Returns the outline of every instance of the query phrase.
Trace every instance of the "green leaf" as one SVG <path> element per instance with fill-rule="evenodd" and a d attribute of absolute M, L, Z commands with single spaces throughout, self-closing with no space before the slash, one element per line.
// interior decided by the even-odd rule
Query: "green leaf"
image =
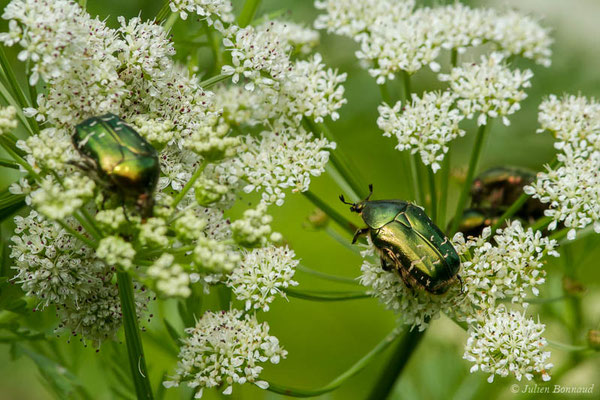
<path fill-rule="evenodd" d="M 30 358 L 36 365 L 40 373 L 45 380 L 49 387 L 55 394 L 59 398 L 63 399 L 68 398 L 72 398 L 77 388 L 82 386 L 77 377 L 69 371 L 62 365 L 50 359 L 45 356 L 19 344 L 14 344 L 13 349 L 15 355 L 24 355 Z"/>

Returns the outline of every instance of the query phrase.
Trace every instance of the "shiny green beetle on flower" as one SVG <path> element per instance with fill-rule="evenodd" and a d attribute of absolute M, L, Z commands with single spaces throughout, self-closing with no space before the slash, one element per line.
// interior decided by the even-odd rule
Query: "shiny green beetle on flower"
<path fill-rule="evenodd" d="M 79 166 L 95 175 L 94 178 L 104 184 L 107 189 L 121 196 L 123 200 L 133 200 L 143 218 L 151 215 L 154 202 L 153 193 L 156 187 L 160 173 L 160 167 L 157 152 L 148 142 L 116 115 L 108 113 L 101 116 L 90 118 L 77 125 L 72 138 L 74 144 L 84 160 Z"/>
<path fill-rule="evenodd" d="M 341 195 L 342 202 L 351 205 L 350 210 L 360 214 L 368 227 L 357 230 L 352 242 L 356 242 L 359 236 L 369 234 L 373 244 L 380 254 L 382 267 L 386 270 L 396 270 L 408 288 L 415 286 L 434 294 L 440 294 L 445 293 L 458 276 L 460 265 L 460 259 L 450 240 L 443 233 L 431 220 L 419 206 L 400 200 L 387 200 L 369 201 L 373 188 L 369 185 L 370 193 L 365 200 L 358 203 L 347 203 Z"/>

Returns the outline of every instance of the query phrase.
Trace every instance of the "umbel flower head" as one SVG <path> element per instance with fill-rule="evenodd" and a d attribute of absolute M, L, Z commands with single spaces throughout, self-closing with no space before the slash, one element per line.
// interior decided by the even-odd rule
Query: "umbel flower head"
<path fill-rule="evenodd" d="M 280 345 L 276 337 L 269 335 L 269 325 L 265 322 L 259 323 L 255 315 L 243 314 L 241 310 L 215 312 L 206 312 L 193 328 L 185 329 L 188 336 L 184 340 L 183 345 L 180 350 L 177 373 L 164 383 L 165 387 L 172 387 L 184 383 L 195 390 L 195 398 L 202 398 L 204 388 L 223 387 L 223 394 L 232 394 L 234 384 L 252 383 L 264 389 L 268 388 L 268 383 L 257 379 L 263 368 L 261 364 L 268 362 L 275 364 L 279 363 L 280 359 L 286 357 L 287 353 Z"/>
<path fill-rule="evenodd" d="M 483 332 L 491 327 L 486 325 L 492 316 L 501 320 L 513 318 L 503 301 L 508 300 L 512 303 L 526 305 L 523 300 L 528 293 L 539 295 L 538 287 L 545 281 L 542 258 L 547 255 L 559 256 L 555 250 L 557 242 L 541 236 L 541 232 L 523 228 L 519 221 L 513 221 L 507 228 L 498 230 L 493 238 L 493 245 L 490 239 L 491 231 L 487 227 L 481 237 L 464 239 L 460 232 L 454 237 L 453 243 L 462 260 L 460 272 L 462 282 L 457 281 L 443 295 L 432 295 L 422 290 L 407 288 L 397 271 L 385 271 L 374 256 L 372 247 L 364 251 L 360 282 L 388 309 L 397 313 L 402 323 L 422 331 L 442 312 L 458 321 L 466 321 L 474 332 Z M 531 373 L 525 374 L 527 359 L 519 355 L 518 346 L 514 348 L 504 348 L 500 351 L 490 350 L 496 357 L 488 365 L 478 364 L 481 370 L 494 374 L 507 375 L 503 369 L 494 369 L 517 358 L 518 363 L 523 365 L 522 369 L 507 369 L 519 379 L 524 376 L 531 380 Z M 532 348 L 539 348 L 539 335 L 523 335 L 520 346 L 528 346 Z M 482 363 L 481 359 L 467 358 L 472 361 Z M 545 365 L 543 374 L 547 374 L 546 370 L 551 367 Z M 544 362 L 549 355 L 545 355 L 540 363 Z M 468 349 L 474 339 L 467 344 Z M 536 364 L 537 372 L 541 371 Z M 493 368 L 492 363 L 498 364 Z"/>

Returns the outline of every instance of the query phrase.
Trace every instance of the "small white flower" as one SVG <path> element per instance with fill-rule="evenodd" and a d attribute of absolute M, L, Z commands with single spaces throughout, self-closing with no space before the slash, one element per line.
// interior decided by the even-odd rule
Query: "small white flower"
<path fill-rule="evenodd" d="M 272 21 L 266 21 L 257 27 L 258 30 L 263 30 L 268 29 L 275 33 L 280 39 L 293 47 L 295 53 L 298 53 L 304 55 L 309 54 L 314 47 L 318 45 L 319 41 L 319 33 L 316 31 L 293 22 L 289 21 L 284 21 L 274 20 Z"/>
<path fill-rule="evenodd" d="M 16 115 L 16 108 L 12 106 L 8 106 L 6 107 L 0 107 L 0 136 L 3 134 L 11 131 L 17 127 L 17 121 L 15 117 Z"/>
<path fill-rule="evenodd" d="M 519 382 L 524 376 L 529 381 L 536 375 L 541 377 L 544 381 L 550 380 L 549 371 L 553 365 L 547 362 L 551 352 L 544 351 L 547 344 L 546 340 L 542 335 L 545 329 L 545 325 L 538 323 L 519 312 L 509 311 L 501 306 L 489 313 L 485 319 L 485 323 L 471 329 L 463 358 L 473 363 L 472 372 L 479 370 L 490 374 L 488 382 L 493 382 L 495 375 L 503 377 L 513 374 Z"/>
<path fill-rule="evenodd" d="M 40 187 L 31 193 L 31 198 L 33 206 L 41 213 L 51 219 L 55 219 L 59 220 L 71 215 L 85 204 L 85 202 L 93 197 L 95 184 L 92 180 L 82 175 L 73 175 L 64 179 L 60 185 L 51 175 L 40 183 Z"/>
<path fill-rule="evenodd" d="M 238 252 L 234 251 L 231 246 L 223 242 L 212 239 L 199 238 L 197 242 L 193 254 L 194 263 L 202 270 L 207 270 L 210 272 L 228 272 L 233 270 L 239 262 L 241 258 Z"/>
<path fill-rule="evenodd" d="M 220 386 L 224 388 L 225 395 L 231 393 L 233 384 L 253 383 L 262 388 L 266 386 L 264 381 L 257 380 L 263 368 L 261 364 L 269 361 L 276 364 L 280 358 L 286 358 L 287 352 L 280 346 L 277 337 L 269 335 L 269 325 L 265 322 L 259 323 L 254 315 L 246 315 L 242 317 L 242 310 L 232 310 L 228 312 L 223 311 L 215 313 L 207 312 L 199 319 L 195 327 L 186 329 L 188 336 L 184 340 L 179 355 L 179 360 L 175 375 L 163 384 L 167 387 L 174 387 L 184 382 L 195 391 L 195 398 L 201 398 L 203 389 Z"/>
<path fill-rule="evenodd" d="M 187 297 L 191 294 L 191 290 L 189 286 L 190 282 L 189 276 L 180 265 L 174 262 L 175 257 L 169 253 L 164 253 L 148 268 L 147 273 L 149 277 L 153 280 L 156 291 L 168 297 Z"/>
<path fill-rule="evenodd" d="M 410 150 L 412 154 L 419 153 L 424 164 L 430 165 L 435 173 L 440 168 L 440 164 L 448 150 L 448 143 L 460 136 L 464 136 L 465 132 L 459 128 L 459 122 L 465 117 L 457 110 L 452 108 L 456 97 L 452 92 L 425 92 L 421 99 L 413 94 L 412 103 L 404 105 L 400 102 L 396 103 L 393 108 L 385 104 L 377 107 L 380 115 L 377 121 L 378 125 L 384 132 L 384 136 L 395 136 L 399 142 L 396 147 L 399 151 Z"/>
<path fill-rule="evenodd" d="M 209 26 L 219 20 L 223 22 L 230 23 L 234 21 L 233 8 L 230 0 L 170 0 L 169 5 L 172 12 L 179 13 L 181 19 L 186 20 L 189 12 L 195 14 L 208 21 Z"/>
<path fill-rule="evenodd" d="M 131 268 L 133 265 L 133 258 L 135 257 L 136 253 L 131 243 L 127 242 L 118 236 L 109 236 L 100 240 L 98 247 L 96 250 L 96 256 L 104 261 L 108 266 L 119 266 L 126 270 Z"/>
<path fill-rule="evenodd" d="M 492 118 L 501 117 L 505 125 L 509 124 L 507 117 L 520 109 L 520 102 L 527 97 L 523 89 L 530 87 L 530 80 L 533 75 L 531 71 L 510 70 L 504 63 L 503 56 L 499 53 L 493 53 L 489 56 L 482 56 L 480 64 L 473 64 L 465 63 L 461 67 L 453 68 L 450 74 L 440 74 L 439 79 L 443 81 L 449 81 L 450 89 L 458 95 L 457 106 L 470 120 L 478 113 L 478 125 L 486 125 L 488 117 Z"/>
<path fill-rule="evenodd" d="M 299 262 L 295 257 L 295 252 L 286 246 L 282 247 L 270 246 L 253 250 L 244 254 L 243 258 L 239 266 L 228 276 L 227 285 L 232 288 L 234 294 L 237 299 L 244 302 L 246 310 L 256 309 L 269 310 L 269 305 L 278 295 L 286 299 L 285 289 L 299 284 L 293 280 L 295 269 Z"/>
<path fill-rule="evenodd" d="M 168 229 L 166 220 L 160 218 L 150 218 L 140 225 L 139 239 L 141 244 L 145 246 L 160 247 L 168 247 L 169 241 L 167 234 Z"/>
<path fill-rule="evenodd" d="M 255 209 L 249 209 L 244 211 L 243 218 L 234 221 L 231 225 L 232 237 L 241 246 L 250 248 L 255 247 L 267 245 L 268 238 L 271 234 L 271 229 L 270 224 L 273 218 L 267 214 L 266 215 L 267 207 L 264 203 L 260 203 Z"/>

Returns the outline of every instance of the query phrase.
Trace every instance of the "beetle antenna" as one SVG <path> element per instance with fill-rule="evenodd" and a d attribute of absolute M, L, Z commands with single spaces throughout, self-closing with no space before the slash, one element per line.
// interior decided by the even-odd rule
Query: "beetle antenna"
<path fill-rule="evenodd" d="M 339 198 L 344 204 L 353 205 L 355 204 L 350 202 L 345 201 L 345 199 L 343 195 L 340 195 Z"/>
<path fill-rule="evenodd" d="M 373 193 L 373 184 L 370 184 L 368 185 L 369 189 L 369 194 L 365 199 L 364 201 L 368 201 L 372 195 Z"/>

